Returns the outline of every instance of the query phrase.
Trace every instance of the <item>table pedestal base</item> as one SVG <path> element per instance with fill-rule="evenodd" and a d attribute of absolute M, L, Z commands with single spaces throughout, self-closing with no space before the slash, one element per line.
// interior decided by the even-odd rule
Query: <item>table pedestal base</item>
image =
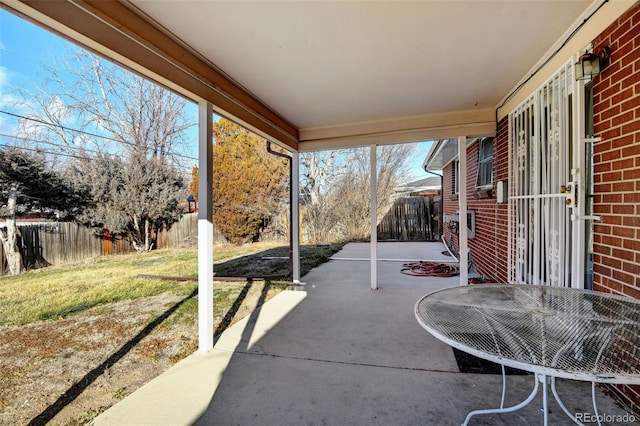
<path fill-rule="evenodd" d="M 463 426 L 467 426 L 471 418 L 476 415 L 493 414 L 502 414 L 516 411 L 527 406 L 536 396 L 539 390 L 539 384 L 543 382 L 543 425 L 548 426 L 548 385 L 550 382 L 553 395 L 559 405 L 565 414 L 575 423 L 580 426 L 584 426 L 566 407 L 562 402 L 557 392 L 555 382 L 555 377 L 550 377 L 544 374 L 534 373 L 534 388 L 527 398 L 520 403 L 510 407 L 504 407 L 505 392 L 506 386 L 506 376 L 503 368 L 503 390 L 500 408 L 490 409 L 476 410 L 469 412 L 464 421 Z M 592 383 L 592 397 L 594 412 L 598 421 L 598 425 L 601 426 L 598 414 L 595 396 L 595 383 Z"/>

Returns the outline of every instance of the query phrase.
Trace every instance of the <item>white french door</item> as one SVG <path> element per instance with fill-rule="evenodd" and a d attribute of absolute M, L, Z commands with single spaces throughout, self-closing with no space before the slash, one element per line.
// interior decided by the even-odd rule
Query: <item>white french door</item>
<path fill-rule="evenodd" d="M 584 241 L 584 176 L 585 164 L 583 119 L 584 111 L 581 89 L 582 85 L 574 80 L 572 62 L 569 62 L 511 113 L 509 119 L 510 128 L 509 265 L 510 282 L 567 287 L 584 287 L 585 246 Z"/>

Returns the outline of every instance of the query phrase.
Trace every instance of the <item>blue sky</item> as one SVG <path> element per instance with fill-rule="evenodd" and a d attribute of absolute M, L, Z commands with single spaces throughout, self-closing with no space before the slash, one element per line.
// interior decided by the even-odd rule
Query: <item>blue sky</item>
<path fill-rule="evenodd" d="M 0 8 L 0 110 L 10 110 L 10 103 L 13 97 L 12 88 L 17 87 L 37 87 L 44 79 L 46 74 L 42 69 L 42 64 L 57 57 L 64 56 L 73 49 L 73 44 L 34 25 Z M 417 145 L 409 165 L 410 180 L 421 179 L 430 176 L 421 169 L 422 163 L 431 146 L 431 142 L 424 142 Z M 8 116 L 0 113 L 0 133 L 10 134 L 15 126 L 15 120 Z M 197 157 L 197 136 L 194 129 L 194 140 L 193 151 L 190 155 Z M 197 114 L 196 106 L 192 105 L 193 113 Z"/>
<path fill-rule="evenodd" d="M 40 64 L 47 58 L 69 49 L 70 43 L 60 38 L 53 36 L 45 31 L 3 10 L 0 10 L 0 66 L 4 68 L 5 77 L 9 79 L 13 85 L 28 84 L 32 81 L 41 79 Z"/>
<path fill-rule="evenodd" d="M 15 88 L 34 89 L 42 85 L 48 74 L 43 68 L 43 64 L 51 63 L 58 58 L 63 58 L 72 54 L 76 46 L 72 43 L 8 12 L 0 8 L 0 110 L 20 114 L 24 112 L 11 103 L 16 99 Z M 0 134 L 12 134 L 17 123 L 17 119 L 6 114 L 0 113 Z M 197 157 L 197 126 L 193 126 L 188 132 L 189 143 L 187 156 Z M 197 106 L 191 102 L 187 103 L 187 114 L 192 118 L 192 122 L 197 122 Z M 184 164 L 189 168 L 198 162 L 193 160 L 193 164 Z M 79 127 L 72 124 L 67 122 L 68 127 Z"/>
<path fill-rule="evenodd" d="M 69 49 L 69 43 L 57 37 L 52 36 L 44 31 L 25 21 L 5 11 L 0 8 L 0 108 L 5 111 L 13 98 L 12 87 L 27 87 L 43 79 L 40 65 L 46 57 Z M 13 129 L 13 120 L 5 115 L 0 114 L 0 132 L 5 133 Z"/>

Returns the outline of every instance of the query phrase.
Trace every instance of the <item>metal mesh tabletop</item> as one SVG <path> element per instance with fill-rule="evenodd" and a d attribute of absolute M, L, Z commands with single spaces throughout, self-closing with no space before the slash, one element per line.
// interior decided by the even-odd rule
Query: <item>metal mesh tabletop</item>
<path fill-rule="evenodd" d="M 454 287 L 430 293 L 416 303 L 415 312 L 418 322 L 434 336 L 457 348 L 482 358 L 525 370 L 565 378 L 612 383 L 640 384 L 640 300 L 591 291 L 544 286 L 497 284 Z"/>

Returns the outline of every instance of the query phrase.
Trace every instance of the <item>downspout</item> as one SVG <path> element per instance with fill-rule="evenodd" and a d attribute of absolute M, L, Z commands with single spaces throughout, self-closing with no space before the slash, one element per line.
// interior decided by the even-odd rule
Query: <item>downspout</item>
<path fill-rule="evenodd" d="M 431 174 L 440 178 L 440 190 L 439 223 L 439 227 L 438 231 L 440 235 L 439 234 L 439 240 L 443 233 L 443 222 L 444 216 L 443 218 L 444 213 L 443 211 L 444 207 L 443 180 L 443 174 L 439 174 L 427 169 L 426 164 L 423 168 L 425 172 Z"/>
<path fill-rule="evenodd" d="M 293 276 L 293 216 L 292 212 L 293 196 L 292 187 L 291 183 L 293 178 L 292 167 L 292 158 L 288 155 L 275 151 L 271 149 L 271 141 L 267 140 L 266 145 L 267 152 L 280 157 L 288 159 L 289 171 L 289 180 L 290 184 L 289 199 L 289 275 Z"/>

